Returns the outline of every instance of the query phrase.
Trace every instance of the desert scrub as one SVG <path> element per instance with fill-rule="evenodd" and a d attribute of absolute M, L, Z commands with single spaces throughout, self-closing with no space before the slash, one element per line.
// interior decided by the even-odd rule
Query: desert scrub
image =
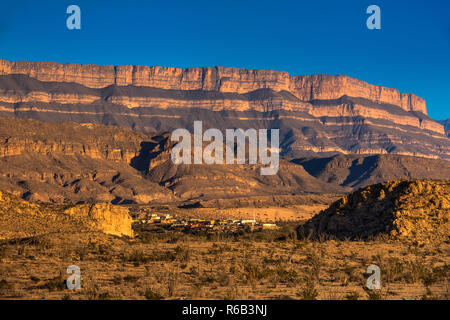
<path fill-rule="evenodd" d="M 297 272 L 298 271 L 288 269 L 280 265 L 275 269 L 274 275 L 275 273 L 275 278 L 277 282 L 286 284 L 290 285 L 294 285 L 298 283 L 300 278 Z"/>
<path fill-rule="evenodd" d="M 13 287 L 12 284 L 5 279 L 1 279 L 0 282 L 0 295 L 4 295 L 7 292 Z"/>
<path fill-rule="evenodd" d="M 163 300 L 164 298 L 163 296 L 155 292 L 150 288 L 147 288 L 144 293 L 144 297 L 148 300 Z"/>
<path fill-rule="evenodd" d="M 324 263 L 321 257 L 315 252 L 312 252 L 308 253 L 304 262 L 307 266 L 307 273 L 311 275 L 311 277 L 313 277 L 315 281 L 319 282 L 320 280 L 321 270 L 324 265 Z"/>
<path fill-rule="evenodd" d="M 365 286 L 363 286 L 363 288 L 366 293 L 369 300 L 382 300 L 383 297 L 382 296 L 381 290 L 375 289 L 370 289 Z"/>
<path fill-rule="evenodd" d="M 261 266 L 261 267 L 248 261 L 243 263 L 244 267 L 244 272 L 242 276 L 245 283 L 246 282 L 255 283 L 263 279 L 268 277 L 273 274 L 274 271 L 270 269 L 263 266 Z"/>
<path fill-rule="evenodd" d="M 120 297 L 116 296 L 113 295 L 106 291 L 101 291 L 98 286 L 99 285 L 95 284 L 87 287 L 84 291 L 84 296 L 86 300 L 113 300 L 120 299 Z"/>
<path fill-rule="evenodd" d="M 61 291 L 67 289 L 66 282 L 63 278 L 61 272 L 59 275 L 53 278 L 49 279 L 43 283 L 40 287 L 40 288 L 47 289 L 50 291 Z"/>
<path fill-rule="evenodd" d="M 167 284 L 168 294 L 169 297 L 173 297 L 175 295 L 180 283 L 179 278 L 179 273 L 177 272 L 169 272 Z"/>
<path fill-rule="evenodd" d="M 310 277 L 307 277 L 303 286 L 300 291 L 299 291 L 295 294 L 302 300 L 316 300 L 319 294 L 316 288 L 314 280 Z"/>
<path fill-rule="evenodd" d="M 138 249 L 134 250 L 129 253 L 125 252 L 125 251 L 121 253 L 120 257 L 123 262 L 130 262 L 134 264 L 134 266 L 139 266 L 148 262 L 153 259 L 149 258 L 151 257 L 146 256 L 144 252 L 141 250 L 136 250 Z"/>
<path fill-rule="evenodd" d="M 1 244 L 0 247 L 0 262 L 2 262 L 7 256 L 8 248 L 7 244 Z"/>
<path fill-rule="evenodd" d="M 352 291 L 347 294 L 346 293 L 345 299 L 348 300 L 358 300 L 360 297 L 359 293 L 355 292 L 356 291 Z"/>
<path fill-rule="evenodd" d="M 136 283 L 139 279 L 139 276 L 131 275 L 127 275 L 122 279 L 126 282 Z"/>

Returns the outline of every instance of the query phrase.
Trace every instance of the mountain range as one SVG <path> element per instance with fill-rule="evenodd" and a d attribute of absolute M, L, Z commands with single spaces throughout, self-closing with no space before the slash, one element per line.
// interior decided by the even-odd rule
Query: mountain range
<path fill-rule="evenodd" d="M 292 202 L 297 194 L 344 194 L 367 185 L 394 179 L 450 179 L 450 139 L 448 135 L 448 120 L 439 122 L 428 117 L 425 100 L 413 94 L 402 93 L 395 89 L 376 86 L 342 75 L 318 75 L 290 76 L 287 72 L 216 67 L 186 69 L 138 66 L 112 66 L 65 64 L 50 62 L 10 62 L 0 59 L 0 189 L 32 201 L 61 203 L 108 202 L 115 204 L 205 203 L 219 199 L 236 203 L 253 198 Z M 195 120 L 203 120 L 203 128 L 234 129 L 280 129 L 280 169 L 275 176 L 260 176 L 258 165 L 174 165 L 170 159 L 171 148 L 170 131 L 183 127 L 191 131 Z"/>
<path fill-rule="evenodd" d="M 205 128 L 246 128 L 265 129 L 280 128 L 280 144 L 282 156 L 294 158 L 317 156 L 325 157 L 337 154 L 390 154 L 407 155 L 450 160 L 450 142 L 443 124 L 428 117 L 425 100 L 413 94 L 402 93 L 395 89 L 377 86 L 343 75 L 318 75 L 290 76 L 287 72 L 268 70 L 254 70 L 223 67 L 190 68 L 186 69 L 161 67 L 84 65 L 70 63 L 38 62 L 10 62 L 0 59 L 0 115 L 35 119 L 51 122 L 71 121 L 81 123 L 93 123 L 118 126 L 149 134 L 172 131 L 177 128 L 186 128 L 192 131 L 193 120 L 202 120 Z"/>
<path fill-rule="evenodd" d="M 10 117 L 0 117 L 0 190 L 10 192 L 24 199 L 39 202 L 69 203 L 108 202 L 115 204 L 179 204 L 200 202 L 221 199 L 221 203 L 248 203 L 249 199 L 257 198 L 264 202 L 297 202 L 296 195 L 327 194 L 344 194 L 365 185 L 392 179 L 421 178 L 450 179 L 450 161 L 398 155 L 335 155 L 330 157 L 296 158 L 281 158 L 278 174 L 270 176 L 261 176 L 258 165 L 209 165 L 205 164 L 175 165 L 170 158 L 172 144 L 168 134 L 152 135 L 114 126 L 94 124 L 78 124 L 73 122 L 51 123 L 30 119 L 21 119 Z"/>

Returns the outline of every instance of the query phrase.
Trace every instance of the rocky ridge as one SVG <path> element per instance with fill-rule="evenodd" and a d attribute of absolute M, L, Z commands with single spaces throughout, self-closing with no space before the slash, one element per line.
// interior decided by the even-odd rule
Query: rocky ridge
<path fill-rule="evenodd" d="M 395 89 L 371 85 L 365 82 L 342 75 L 335 76 L 327 75 L 316 75 L 290 76 L 287 72 L 270 70 L 254 70 L 225 67 L 210 67 L 181 69 L 168 67 L 128 65 L 117 66 L 105 65 L 83 65 L 71 63 L 41 62 L 31 62 L 25 61 L 11 62 L 0 59 L 0 74 L 4 75 L 13 74 L 23 74 L 42 81 L 65 82 L 74 82 L 90 88 L 103 88 L 110 85 L 125 86 L 131 85 L 137 86 L 179 90 L 198 90 L 241 93 L 245 93 L 264 88 L 269 88 L 275 91 L 286 91 L 290 92 L 299 99 L 304 101 L 337 99 L 345 95 L 373 100 L 378 102 L 396 105 L 407 111 L 418 111 L 426 114 L 426 105 L 423 99 L 413 94 L 402 93 Z"/>
<path fill-rule="evenodd" d="M 450 233 L 450 181 L 434 180 L 394 180 L 368 186 L 353 193 L 335 202 L 327 209 L 321 212 L 303 225 L 299 227 L 297 231 L 300 238 L 313 238 L 328 237 L 342 239 L 369 239 L 381 234 L 384 234 L 394 239 L 403 239 L 420 244 L 432 241 L 448 241 Z"/>
<path fill-rule="evenodd" d="M 50 123 L 29 119 L 20 119 L 9 117 L 0 117 L 0 189 L 27 200 L 39 202 L 72 203 L 106 202 L 116 204 L 168 204 L 182 205 L 185 201 L 211 203 L 219 199 L 225 203 L 246 203 L 239 198 L 285 196 L 287 202 L 291 201 L 290 196 L 308 193 L 326 193 L 341 194 L 349 192 L 354 188 L 391 179 L 410 178 L 435 178 L 450 179 L 450 163 L 446 161 L 397 155 L 364 156 L 360 155 L 341 155 L 325 158 L 280 159 L 280 169 L 275 176 L 261 176 L 259 165 L 174 165 L 170 158 L 172 143 L 168 140 L 169 134 L 150 135 L 117 127 L 94 124 L 60 123 Z"/>
<path fill-rule="evenodd" d="M 292 77 L 285 72 L 266 70 L 252 70 L 217 67 L 184 69 L 137 66 L 107 66 L 64 64 L 49 62 L 10 62 L 0 59 L 0 116 L 12 116 L 54 122 L 72 121 L 82 123 L 96 123 L 119 126 L 146 133 L 171 131 L 177 128 L 190 128 L 194 120 L 202 120 L 205 126 L 222 129 L 229 128 L 280 128 L 280 142 L 282 155 L 290 157 L 327 156 L 338 153 L 347 154 L 398 154 L 450 160 L 450 141 L 442 125 L 427 116 L 425 102 L 421 98 L 392 89 L 370 85 L 362 81 L 343 76 L 316 75 Z"/>

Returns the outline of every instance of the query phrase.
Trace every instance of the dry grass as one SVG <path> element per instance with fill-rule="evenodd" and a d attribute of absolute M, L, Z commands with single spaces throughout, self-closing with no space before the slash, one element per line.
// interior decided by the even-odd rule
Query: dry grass
<path fill-rule="evenodd" d="M 354 299 L 449 299 L 449 243 L 443 243 L 431 246 L 417 247 L 389 240 L 357 241 L 299 241 L 291 236 L 292 226 L 287 225 L 279 231 L 235 237 L 208 238 L 199 236 L 170 234 L 132 239 L 119 238 L 98 233 L 54 234 L 26 240 L 26 244 L 19 241 L 4 243 L 0 246 L 0 297 L 4 299 Z M 365 290 L 366 269 L 369 264 L 380 265 L 382 277 L 382 289 L 378 291 Z M 72 264 L 79 265 L 82 273 L 82 289 L 72 291 L 65 288 L 66 268 Z"/>

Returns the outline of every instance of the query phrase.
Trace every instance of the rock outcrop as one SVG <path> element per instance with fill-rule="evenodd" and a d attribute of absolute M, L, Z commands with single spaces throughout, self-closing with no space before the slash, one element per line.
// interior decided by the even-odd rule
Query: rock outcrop
<path fill-rule="evenodd" d="M 317 239 L 321 237 L 328 237 L 342 239 L 369 239 L 381 234 L 384 234 L 394 239 L 401 239 L 411 241 L 419 244 L 434 241 L 448 241 L 450 236 L 450 181 L 434 180 L 396 180 L 368 186 L 353 193 L 337 201 L 301 226 L 297 230 L 299 238 L 309 238 Z"/>
<path fill-rule="evenodd" d="M 132 224 L 132 220 L 128 209 L 124 207 L 110 205 L 105 203 L 93 204 L 86 204 L 71 206 L 52 205 L 32 203 L 21 199 L 9 193 L 0 191 L 0 240 L 5 239 L 17 239 L 34 237 L 52 233 L 65 232 L 67 233 L 76 232 L 99 231 L 110 235 L 133 237 Z"/>
<path fill-rule="evenodd" d="M 121 206 L 116 206 L 106 203 L 99 203 L 95 204 L 82 204 L 71 207 L 64 210 L 64 214 L 69 215 L 72 219 L 81 220 L 86 227 L 91 229 L 100 231 L 104 233 L 119 236 L 124 236 L 133 237 L 132 223 L 132 219 L 129 213 L 129 209 Z"/>

